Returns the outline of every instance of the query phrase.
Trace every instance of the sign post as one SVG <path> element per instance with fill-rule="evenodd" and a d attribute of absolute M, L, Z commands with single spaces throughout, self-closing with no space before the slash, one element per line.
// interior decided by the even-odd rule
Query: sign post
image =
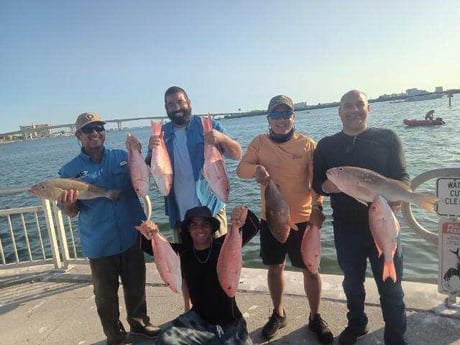
<path fill-rule="evenodd" d="M 438 291 L 448 295 L 447 301 L 447 305 L 450 306 L 456 303 L 456 298 L 460 296 L 460 222 L 457 221 L 457 217 L 460 216 L 460 178 L 441 178 L 437 180 L 436 189 L 436 194 L 439 200 L 437 204 L 436 210 L 439 215 L 444 217 L 440 219 L 440 229 L 438 245 L 439 264 L 438 277 Z"/>

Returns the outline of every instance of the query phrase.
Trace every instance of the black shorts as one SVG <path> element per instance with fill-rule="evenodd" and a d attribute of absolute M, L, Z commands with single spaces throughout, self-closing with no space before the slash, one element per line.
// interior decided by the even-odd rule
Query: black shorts
<path fill-rule="evenodd" d="M 291 229 L 289 236 L 285 243 L 280 243 L 272 234 L 265 220 L 261 220 L 260 237 L 260 255 L 262 258 L 263 265 L 277 265 L 281 264 L 285 261 L 286 253 L 289 256 L 292 266 L 299 268 L 306 268 L 301 255 L 301 243 L 305 230 L 309 223 L 307 222 L 297 223 L 298 231 Z"/>

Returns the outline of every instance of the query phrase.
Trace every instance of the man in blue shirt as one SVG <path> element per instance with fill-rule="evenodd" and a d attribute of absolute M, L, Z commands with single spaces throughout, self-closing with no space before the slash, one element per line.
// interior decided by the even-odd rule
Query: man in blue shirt
<path fill-rule="evenodd" d="M 180 224 L 183 219 L 187 210 L 198 206 L 207 206 L 215 217 L 220 221 L 220 229 L 213 235 L 218 238 L 227 232 L 227 222 L 224 202 L 218 199 L 201 173 L 204 162 L 204 143 L 215 144 L 226 157 L 237 160 L 241 158 L 242 151 L 241 146 L 238 142 L 231 138 L 223 126 L 212 119 L 213 130 L 204 135 L 202 122 L 200 117 L 192 114 L 191 101 L 185 91 L 180 87 L 172 86 L 165 93 L 165 108 L 168 116 L 171 121 L 163 125 L 164 138 L 173 169 L 173 184 L 169 195 L 165 197 L 165 212 L 169 217 L 170 228 L 174 230 L 175 242 L 181 241 L 180 235 Z M 152 147 L 159 144 L 159 137 L 151 136 L 149 143 L 149 151 L 145 161 L 150 165 Z"/>
<path fill-rule="evenodd" d="M 76 178 L 101 188 L 120 191 L 119 199 L 99 198 L 88 200 L 78 200 L 78 191 L 71 189 L 64 191 L 58 200 L 58 205 L 63 213 L 71 217 L 78 215 L 78 226 L 83 254 L 89 258 L 97 310 L 104 332 L 107 337 L 107 345 L 116 345 L 130 343 L 119 317 L 118 289 L 120 276 L 123 285 L 128 323 L 131 329 L 131 334 L 153 337 L 159 333 L 159 328 L 151 324 L 146 312 L 146 298 L 145 291 L 146 271 L 143 253 L 138 243 L 138 233 L 134 226 L 139 224 L 146 218 L 139 200 L 131 185 L 127 161 L 127 152 L 123 150 L 107 149 L 104 146 L 106 132 L 104 128 L 104 123 L 97 113 L 84 113 L 79 115 L 76 121 L 76 136 L 82 147 L 80 154 L 62 167 L 59 172 L 61 178 Z"/>

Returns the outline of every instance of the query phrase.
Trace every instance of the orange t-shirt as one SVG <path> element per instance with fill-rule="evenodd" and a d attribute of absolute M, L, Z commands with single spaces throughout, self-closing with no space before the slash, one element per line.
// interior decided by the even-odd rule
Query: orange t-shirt
<path fill-rule="evenodd" d="M 250 143 L 237 168 L 237 175 L 241 178 L 250 178 L 254 177 L 257 166 L 260 165 L 264 166 L 275 184 L 277 184 L 284 198 L 290 207 L 290 213 L 291 221 L 298 223 L 308 221 L 310 216 L 312 204 L 322 204 L 322 197 L 315 193 L 311 187 L 313 175 L 313 152 L 316 146 L 315 141 L 303 134 L 295 132 L 289 141 L 282 143 L 278 143 L 274 142 L 270 139 L 268 134 L 261 134 L 254 138 Z M 266 220 L 265 205 L 265 189 L 261 185 L 261 218 Z"/>

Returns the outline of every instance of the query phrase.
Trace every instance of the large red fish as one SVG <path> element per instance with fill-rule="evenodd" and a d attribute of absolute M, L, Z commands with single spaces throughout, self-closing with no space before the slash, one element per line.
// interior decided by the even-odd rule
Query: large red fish
<path fill-rule="evenodd" d="M 141 154 L 139 149 L 140 147 L 140 143 L 138 139 L 134 136 L 128 133 L 126 144 L 128 152 L 128 166 L 130 174 L 131 183 L 138 196 L 144 198 L 148 193 L 150 188 L 149 179 L 149 167 L 145 163 L 144 159 Z"/>
<path fill-rule="evenodd" d="M 242 266 L 242 234 L 239 229 L 243 225 L 247 215 L 247 208 L 242 206 L 241 207 L 241 213 L 239 219 L 232 219 L 232 225 L 225 238 L 220 251 L 217 263 L 217 274 L 219 282 L 222 288 L 229 297 L 234 297 L 238 288 L 240 275 Z"/>
<path fill-rule="evenodd" d="M 368 169 L 350 166 L 343 166 L 328 169 L 326 173 L 328 179 L 332 181 L 340 190 L 364 204 L 371 203 L 376 195 L 381 195 L 387 200 L 391 202 L 402 201 L 415 203 L 427 211 L 434 212 L 434 203 L 439 200 L 433 195 L 412 192 L 411 189 L 400 181 L 388 178 Z"/>
<path fill-rule="evenodd" d="M 290 208 L 277 186 L 271 178 L 265 187 L 265 205 L 267 221 L 268 226 L 273 236 L 281 243 L 285 243 L 288 237 L 289 237 L 290 229 L 298 230 L 297 226 L 290 221 Z"/>
<path fill-rule="evenodd" d="M 136 227 L 147 239 L 151 239 L 155 265 L 162 279 L 172 291 L 177 293 L 181 290 L 182 284 L 182 280 L 180 260 L 179 256 L 175 253 L 167 239 L 161 234 L 156 224 L 152 220 L 148 220 L 141 223 L 141 225 Z"/>
<path fill-rule="evenodd" d="M 222 155 L 215 145 L 207 144 L 205 142 L 204 149 L 204 155 L 205 159 L 203 167 L 203 175 L 208 182 L 210 187 L 219 199 L 225 202 L 229 201 L 228 200 L 230 189 L 230 184 L 227 176 L 226 167 Z M 212 130 L 212 119 L 210 114 L 208 117 L 203 117 L 202 120 L 204 135 Z"/>
<path fill-rule="evenodd" d="M 301 253 L 304 264 L 306 265 L 309 271 L 315 274 L 318 273 L 321 255 L 320 232 L 320 228 L 316 225 L 309 225 L 306 229 L 302 240 L 301 247 Z"/>
<path fill-rule="evenodd" d="M 393 258 L 397 248 L 397 239 L 400 229 L 400 225 L 386 199 L 377 194 L 374 198 L 369 211 L 369 222 L 370 228 L 379 256 L 384 255 L 384 264 L 382 278 L 384 282 L 387 278 L 391 278 L 395 283 L 397 278 Z"/>
<path fill-rule="evenodd" d="M 164 141 L 162 129 L 162 122 L 157 122 L 151 121 L 152 132 L 154 136 L 158 136 L 160 140 L 160 145 L 154 146 L 152 150 L 151 163 L 150 167 L 152 175 L 159 190 L 162 195 L 167 196 L 171 190 L 173 179 L 173 172 L 170 158 Z"/>

